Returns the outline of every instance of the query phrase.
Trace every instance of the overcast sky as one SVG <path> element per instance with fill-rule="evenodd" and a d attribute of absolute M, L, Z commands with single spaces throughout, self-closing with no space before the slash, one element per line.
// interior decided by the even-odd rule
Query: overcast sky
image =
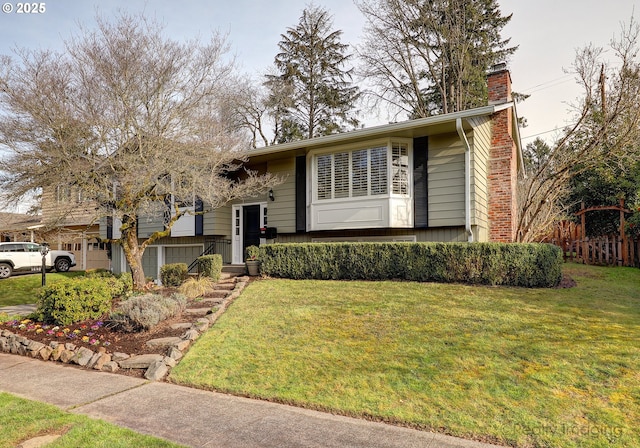
<path fill-rule="evenodd" d="M 18 2 L 1 0 L 3 11 L 10 9 L 14 11 L 0 13 L 0 54 L 11 54 L 13 47 L 62 49 L 64 41 L 74 33 L 79 22 L 89 26 L 93 25 L 96 13 L 112 17 L 119 10 L 139 12 L 155 17 L 166 25 L 166 35 L 177 40 L 198 37 L 205 40 L 214 29 L 228 34 L 228 38 L 242 71 L 257 76 L 272 64 L 281 34 L 297 24 L 302 11 L 309 2 L 292 0 L 216 0 L 212 1 L 196 0 L 52 0 L 43 2 L 47 11 L 37 14 L 17 14 Z M 529 126 L 520 132 L 525 146 L 537 135 L 549 140 L 554 136 L 553 130 L 569 123 L 568 106 L 580 93 L 571 75 L 567 75 L 565 70 L 570 68 L 577 49 L 589 43 L 606 47 L 611 38 L 619 33 L 622 22 L 628 22 L 633 12 L 635 0 L 498 0 L 503 15 L 513 14 L 512 20 L 503 31 L 502 38 L 512 38 L 511 43 L 520 47 L 509 62 L 514 91 L 532 94 L 528 100 L 518 105 L 519 116 L 526 116 Z M 328 9 L 334 18 L 334 28 L 343 30 L 343 43 L 356 44 L 361 38 L 364 19 L 352 0 L 315 0 L 314 4 Z M 377 119 L 367 119 L 367 125 L 386 123 L 387 117 L 383 114 Z"/>

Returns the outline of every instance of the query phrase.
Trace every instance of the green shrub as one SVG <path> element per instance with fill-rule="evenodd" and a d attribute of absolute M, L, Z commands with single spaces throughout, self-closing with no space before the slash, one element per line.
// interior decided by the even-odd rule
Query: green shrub
<path fill-rule="evenodd" d="M 222 255 L 218 254 L 213 254 L 211 255 L 205 255 L 198 258 L 198 268 L 200 276 L 208 277 L 212 279 L 214 282 L 218 282 L 220 278 L 223 264 Z"/>
<path fill-rule="evenodd" d="M 81 277 L 62 281 L 42 289 L 39 294 L 38 307 L 36 313 L 38 320 L 58 325 L 68 325 L 90 319 L 96 319 L 111 310 L 112 298 L 110 287 L 102 278 L 85 278 Z"/>
<path fill-rule="evenodd" d="M 247 247 L 246 246 L 245 252 L 246 260 L 251 260 L 249 261 L 258 260 L 260 256 L 260 251 L 258 246 L 252 245 Z"/>
<path fill-rule="evenodd" d="M 185 296 L 181 294 L 173 294 L 169 297 L 158 294 L 148 293 L 142 295 L 134 296 L 126 300 L 119 303 L 117 307 L 110 315 L 108 321 L 108 325 L 117 329 L 128 332 L 147 331 L 162 321 L 181 313 L 186 307 L 187 300 Z"/>
<path fill-rule="evenodd" d="M 273 244 L 260 247 L 260 254 L 262 273 L 271 276 L 298 279 L 333 279 L 366 280 L 398 279 L 415 281 L 452 282 L 475 284 L 502 285 L 534 287 L 551 287 L 557 285 L 561 278 L 562 257 L 560 249 L 552 245 L 542 244 L 462 243 L 308 243 L 304 244 Z"/>
<path fill-rule="evenodd" d="M 123 295 L 129 293 L 133 291 L 133 281 L 132 274 L 129 272 L 122 272 L 116 276 L 122 284 Z"/>
<path fill-rule="evenodd" d="M 89 271 L 84 275 L 88 278 L 98 278 L 105 282 L 109 286 L 112 297 L 120 297 L 130 293 L 133 289 L 133 282 L 131 273 L 126 272 L 116 275 L 109 271 L 105 270 L 95 270 L 93 271 Z"/>
<path fill-rule="evenodd" d="M 188 275 L 188 267 L 186 263 L 175 263 L 171 264 L 166 264 L 162 266 L 160 271 L 161 281 L 164 286 L 175 287 L 179 286 L 187 279 Z"/>

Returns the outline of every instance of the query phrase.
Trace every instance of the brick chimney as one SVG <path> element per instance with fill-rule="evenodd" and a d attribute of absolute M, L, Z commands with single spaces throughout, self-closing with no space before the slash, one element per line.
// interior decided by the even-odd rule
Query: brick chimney
<path fill-rule="evenodd" d="M 516 240 L 516 231 L 518 211 L 516 190 L 517 186 L 517 148 L 513 137 L 514 115 L 512 106 L 492 114 L 492 135 L 488 169 L 489 195 L 488 213 L 489 217 L 489 242 L 512 242 Z M 495 105 L 504 104 L 512 101 L 511 88 L 511 77 L 506 65 L 502 63 L 494 66 L 487 75 L 489 105 Z"/>

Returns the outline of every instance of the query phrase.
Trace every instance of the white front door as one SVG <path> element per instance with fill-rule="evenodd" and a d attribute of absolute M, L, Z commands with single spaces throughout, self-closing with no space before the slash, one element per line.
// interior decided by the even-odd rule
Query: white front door
<path fill-rule="evenodd" d="M 240 264 L 244 263 L 244 250 L 249 245 L 259 245 L 259 236 L 260 228 L 267 226 L 267 202 L 235 205 L 232 206 L 232 264 Z"/>

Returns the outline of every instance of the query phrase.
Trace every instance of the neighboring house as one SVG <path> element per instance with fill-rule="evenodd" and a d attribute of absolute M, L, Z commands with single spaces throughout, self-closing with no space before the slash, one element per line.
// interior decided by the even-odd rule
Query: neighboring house
<path fill-rule="evenodd" d="M 42 212 L 41 223 L 41 231 L 43 235 L 43 240 L 49 244 L 52 249 L 71 251 L 75 256 L 77 264 L 76 269 L 84 270 L 91 269 L 111 269 L 109 257 L 110 245 L 101 241 L 99 224 L 95 219 L 95 205 L 90 201 L 84 199 L 78 189 L 70 187 L 59 187 L 55 191 L 47 190 L 43 192 L 41 203 Z"/>
<path fill-rule="evenodd" d="M 362 129 L 349 132 L 261 148 L 252 151 L 246 166 L 259 172 L 270 172 L 282 175 L 285 181 L 263 196 L 235 202 L 201 216 L 184 216 L 172 230 L 172 235 L 147 248 L 143 263 L 146 275 L 157 279 L 160 265 L 181 262 L 190 263 L 207 248 L 215 247 L 226 263 L 242 264 L 247 245 L 269 242 L 370 241 L 515 241 L 517 215 L 516 190 L 517 175 L 522 168 L 522 157 L 515 105 L 511 96 L 511 82 L 509 73 L 504 64 L 497 67 L 488 75 L 489 105 L 470 110 Z M 139 237 L 144 238 L 163 227 L 161 220 L 150 217 L 139 219 Z M 114 272 L 125 271 L 126 265 L 121 249 L 114 246 L 113 259 Z M 105 238 L 107 230 L 117 236 L 117 226 L 102 231 Z M 196 211 L 199 204 L 191 204 Z"/>
<path fill-rule="evenodd" d="M 12 242 L 16 241 L 21 242 L 33 242 L 40 237 L 38 230 L 40 227 L 40 217 L 24 214 L 16 213 L 0 212 L 0 242 Z"/>

